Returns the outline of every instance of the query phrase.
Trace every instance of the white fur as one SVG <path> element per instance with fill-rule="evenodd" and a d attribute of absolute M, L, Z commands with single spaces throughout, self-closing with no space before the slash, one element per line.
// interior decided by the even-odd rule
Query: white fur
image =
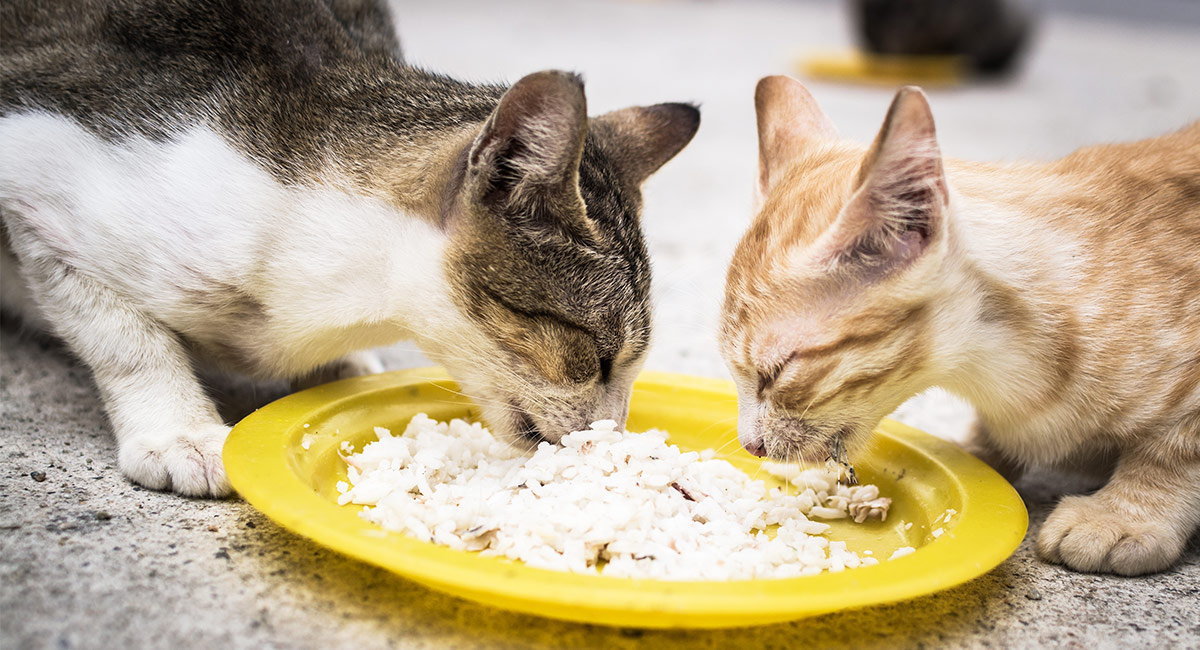
<path fill-rule="evenodd" d="M 951 211 L 956 228 L 952 238 L 955 248 L 947 263 L 948 269 L 940 278 L 941 290 L 955 298 L 938 303 L 942 311 L 938 325 L 931 329 L 939 339 L 934 348 L 945 380 L 942 385 L 972 402 L 997 432 L 995 443 L 1011 456 L 1029 459 L 1039 465 L 1064 461 L 1086 443 L 1083 433 L 1089 429 L 1079 421 L 1089 413 L 1079 407 L 1081 399 L 1065 399 L 1033 416 L 1027 403 L 1032 397 L 1053 389 L 1040 356 L 1048 353 L 1033 347 L 1004 327 L 980 323 L 971 316 L 978 311 L 978 299 L 964 263 L 1007 287 L 1058 287 L 1065 296 L 1081 284 L 1083 252 L 1079 241 L 1074 237 L 1029 220 L 1030 216 L 1005 206 L 955 193 Z M 1086 297 L 1076 296 L 1081 305 L 1086 305 Z M 1065 434 L 1072 431 L 1081 432 L 1074 436 Z M 1044 260 L 1056 260 L 1052 266 Z"/>
<path fill-rule="evenodd" d="M 448 339 L 488 351 L 490 344 L 452 305 L 443 271 L 444 234 L 427 222 L 401 213 L 379 199 L 360 196 L 328 184 L 315 187 L 284 186 L 208 128 L 197 126 L 160 142 L 137 137 L 105 142 L 67 118 L 46 113 L 27 113 L 0 118 L 0 214 L 40 312 L 94 372 L 118 437 L 121 470 L 140 484 L 196 495 L 222 495 L 229 491 L 219 456 L 227 430 L 192 373 L 191 352 L 233 345 L 245 370 L 261 376 L 298 376 L 359 350 L 414 337 L 436 356 Z M 14 278 L 12 259 L 3 251 L 4 305 L 37 320 Z"/>

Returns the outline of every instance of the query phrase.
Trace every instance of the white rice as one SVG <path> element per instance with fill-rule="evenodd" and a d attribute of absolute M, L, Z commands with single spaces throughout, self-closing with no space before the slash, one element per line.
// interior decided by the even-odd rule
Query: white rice
<path fill-rule="evenodd" d="M 679 580 L 726 580 L 791 577 L 877 564 L 877 559 L 848 550 L 845 543 L 824 538 L 828 525 L 808 518 L 886 518 L 888 500 L 879 498 L 876 486 L 844 487 L 834 471 L 764 463 L 764 469 L 781 475 L 803 491 L 793 496 L 752 479 L 710 451 L 684 452 L 665 442 L 667 434 L 656 430 L 634 435 L 617 431 L 613 421 L 601 421 L 564 437 L 560 446 L 542 442 L 533 453 L 514 449 L 481 426 L 457 420 L 441 424 L 420 413 L 410 421 L 402 437 L 376 427 L 378 441 L 347 457 L 349 483 L 339 482 L 339 503 L 365 505 L 360 515 L 382 527 L 453 548 L 507 557 L 536 567 L 595 574 L 603 564 L 604 575 Z M 774 536 L 765 531 L 778 525 Z"/>
<path fill-rule="evenodd" d="M 907 546 L 896 549 L 893 553 L 889 558 L 889 560 L 894 560 L 901 557 L 911 554 L 915 552 L 915 548 L 910 546 Z"/>

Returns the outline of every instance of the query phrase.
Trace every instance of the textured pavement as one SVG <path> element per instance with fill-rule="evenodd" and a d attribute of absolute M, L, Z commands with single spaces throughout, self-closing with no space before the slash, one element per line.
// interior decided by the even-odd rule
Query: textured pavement
<path fill-rule="evenodd" d="M 200 501 L 142 490 L 124 481 L 115 468 L 115 446 L 88 372 L 58 345 L 19 336 L 9 325 L 0 331 L 0 648 L 265 648 L 468 648 L 979 647 L 1200 647 L 1200 542 L 1194 539 L 1181 564 L 1168 573 L 1140 578 L 1082 575 L 1037 562 L 1029 543 L 1060 494 L 1089 486 L 1048 472 L 1034 473 L 1017 485 L 1031 513 L 1031 535 L 1013 557 L 988 574 L 960 587 L 905 603 L 828 615 L 794 623 L 716 632 L 642 632 L 563 623 L 475 606 L 337 555 L 278 528 L 240 500 Z M 402 41 L 409 59 L 462 78 L 511 80 L 537 69 L 556 67 L 584 72 L 593 114 L 633 103 L 691 100 L 702 104 L 703 124 L 694 143 L 647 185 L 645 224 L 655 265 L 656 341 L 647 368 L 725 377 L 712 335 L 726 259 L 747 222 L 755 149 L 751 93 L 758 76 L 790 72 L 797 55 L 848 47 L 848 29 L 835 4 L 685 2 L 546 3 L 396 3 Z M 1081 14 L 1049 14 L 1025 68 L 1013 82 L 930 92 L 944 152 L 954 157 L 991 159 L 1060 156 L 1086 143 L 1153 136 L 1200 118 L 1200 87 L 1192 76 L 1200 63 L 1200 27 L 1190 22 L 1117 21 Z M 811 89 L 846 136 L 867 141 L 878 127 L 892 93 L 885 89 L 813 84 Z M 961 434 L 969 411 L 947 396 L 935 392 L 904 405 L 898 418 L 951 439 Z M 214 386 L 231 420 L 281 394 L 279 386 L 218 382 Z M 388 352 L 391 367 L 420 364 L 420 356 L 400 348 Z"/>

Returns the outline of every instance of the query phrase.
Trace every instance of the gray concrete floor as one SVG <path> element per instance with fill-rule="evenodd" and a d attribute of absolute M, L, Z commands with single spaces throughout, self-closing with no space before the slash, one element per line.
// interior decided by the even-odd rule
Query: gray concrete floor
<path fill-rule="evenodd" d="M 568 624 L 494 610 L 449 598 L 379 570 L 345 559 L 280 529 L 240 501 L 196 501 L 142 490 L 125 482 L 115 468 L 115 447 L 88 372 L 57 345 L 24 338 L 5 328 L 0 349 L 0 648 L 230 647 L 579 648 L 996 646 L 1003 647 L 1200 647 L 1200 543 L 1195 539 L 1179 566 L 1164 574 L 1132 579 L 1077 574 L 1037 562 L 1027 540 L 1011 559 L 971 583 L 918 600 L 773 626 L 714 632 L 646 632 Z M 688 100 L 702 103 L 703 125 L 694 143 L 647 185 L 645 225 L 656 267 L 657 337 L 648 368 L 724 377 L 712 333 L 726 259 L 747 221 L 755 148 L 751 93 L 758 76 L 790 72 L 797 55 L 847 47 L 851 41 L 844 17 L 830 3 L 672 2 L 396 2 L 401 34 L 409 59 L 450 74 L 475 80 L 508 79 L 551 66 L 584 72 L 593 113 L 636 103 Z M 944 151 L 955 157 L 990 159 L 1057 156 L 1089 143 L 1157 135 L 1200 117 L 1200 44 L 1195 23 L 1113 22 L 1090 16 L 1049 14 L 1023 73 L 1012 82 L 930 92 Z M 867 141 L 878 127 L 892 93 L 883 89 L 812 83 L 812 90 L 845 135 Z M 950 438 L 961 435 L 969 411 L 944 394 L 931 393 L 907 403 L 896 415 L 911 424 Z M 1032 537 L 1060 494 L 1088 486 L 1043 471 L 1017 485 L 1030 509 Z M 281 394 L 278 386 L 219 383 L 224 411 L 231 419 Z M 388 353 L 392 367 L 422 363 L 419 355 L 400 347 Z"/>

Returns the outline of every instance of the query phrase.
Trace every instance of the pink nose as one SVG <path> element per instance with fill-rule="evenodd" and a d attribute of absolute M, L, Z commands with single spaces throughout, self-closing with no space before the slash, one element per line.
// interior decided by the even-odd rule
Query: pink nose
<path fill-rule="evenodd" d="M 766 456 L 765 446 L 761 437 L 755 437 L 750 440 L 744 442 L 743 445 L 746 450 L 753 455 L 760 458 Z"/>

